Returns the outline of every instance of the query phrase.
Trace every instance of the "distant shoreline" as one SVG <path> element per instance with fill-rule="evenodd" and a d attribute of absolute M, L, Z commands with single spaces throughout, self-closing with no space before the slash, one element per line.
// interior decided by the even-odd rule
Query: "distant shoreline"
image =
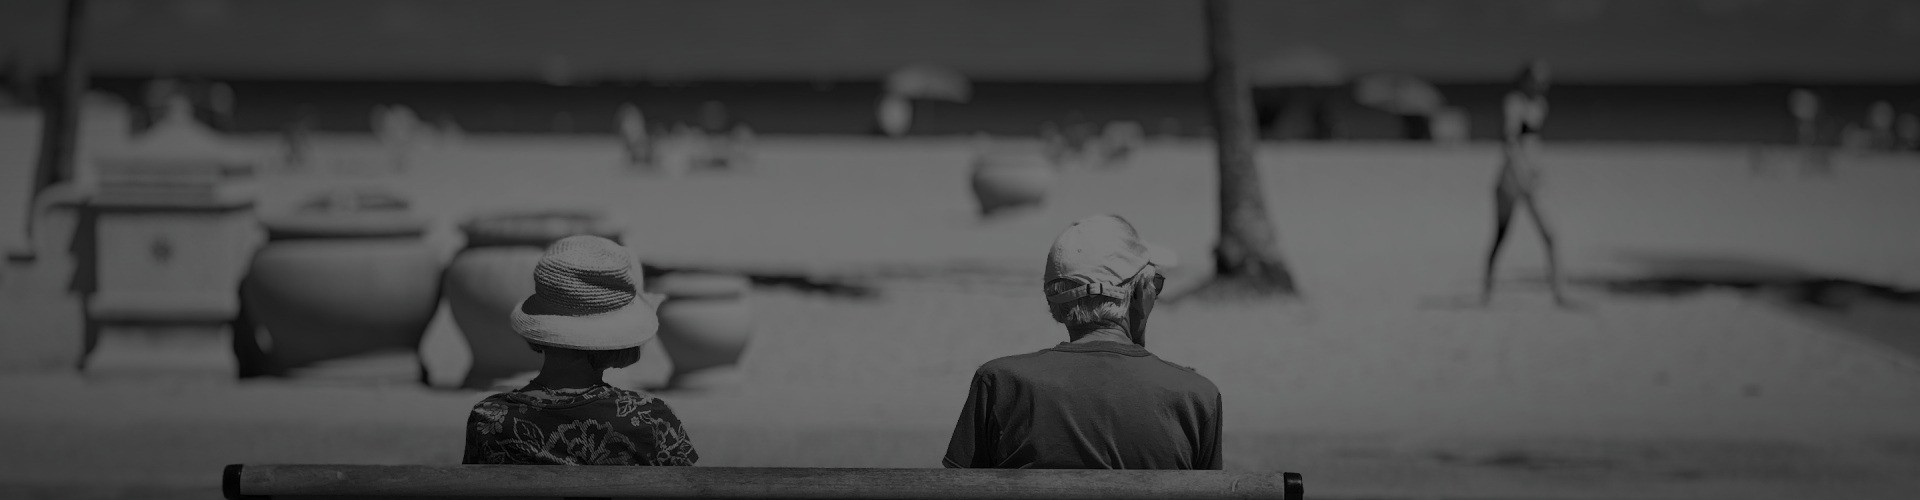
<path fill-rule="evenodd" d="M 370 109 L 377 104 L 405 104 L 430 123 L 446 118 L 472 133 L 545 133 L 612 134 L 615 108 L 628 101 L 639 105 L 654 128 L 693 123 L 700 103 L 712 100 L 727 104 L 734 117 L 763 134 L 828 135 L 867 135 L 873 128 L 874 105 L 882 90 L 878 82 L 820 82 L 796 81 L 665 83 L 617 83 L 571 86 L 501 81 L 339 81 L 227 80 L 238 98 L 232 131 L 242 133 L 280 132 L 304 104 L 314 108 L 319 132 L 364 132 L 371 129 Z M 1549 140 L 1744 143 L 1786 143 L 1793 127 L 1786 110 L 1786 93 L 1801 85 L 1758 83 L 1750 84 L 1599 85 L 1568 84 L 1555 87 L 1546 135 Z M 968 103 L 916 102 L 914 135 L 1036 135 L 1042 124 L 1140 122 L 1149 134 L 1194 137 L 1209 135 L 1206 88 L 1200 83 L 1049 83 L 975 82 L 973 99 Z M 1920 113 L 1920 83 L 1906 85 L 1862 84 L 1804 85 L 1826 95 L 1826 133 L 1836 136 L 1847 123 L 1864 122 L 1867 105 L 1886 99 L 1904 113 Z M 1466 109 L 1475 140 L 1497 139 L 1499 102 L 1507 83 L 1437 83 L 1449 104 Z M 1398 137 L 1400 122 L 1395 116 L 1358 105 L 1347 92 L 1334 92 L 1333 108 L 1342 139 L 1378 140 Z M 146 78 L 107 76 L 94 79 L 94 88 L 137 103 Z M 1282 124 L 1282 135 L 1301 136 L 1306 117 L 1295 115 Z"/>

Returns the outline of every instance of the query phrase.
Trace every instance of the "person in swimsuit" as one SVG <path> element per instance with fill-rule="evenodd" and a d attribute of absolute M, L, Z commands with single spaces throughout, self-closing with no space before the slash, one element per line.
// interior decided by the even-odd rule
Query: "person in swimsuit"
<path fill-rule="evenodd" d="M 1545 95 L 1549 85 L 1549 69 L 1543 62 L 1534 61 L 1524 67 L 1517 81 L 1515 90 L 1507 94 L 1504 107 L 1503 160 L 1498 173 L 1494 192 L 1496 229 L 1486 259 L 1482 283 L 1481 304 L 1485 305 L 1491 302 L 1496 264 L 1517 208 L 1523 208 L 1530 214 L 1546 252 L 1548 280 L 1556 304 L 1565 307 L 1572 305 L 1562 292 L 1557 254 L 1553 235 L 1538 206 L 1536 195 L 1539 178 L 1537 161 L 1542 126 L 1548 110 Z"/>

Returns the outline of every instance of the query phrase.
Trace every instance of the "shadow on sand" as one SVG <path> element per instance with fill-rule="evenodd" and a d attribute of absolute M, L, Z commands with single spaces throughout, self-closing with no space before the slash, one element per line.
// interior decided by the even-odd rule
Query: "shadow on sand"
<path fill-rule="evenodd" d="M 1571 283 L 1601 289 L 1613 294 L 1643 296 L 1679 296 L 1715 290 L 1731 290 L 1761 301 L 1826 330 L 1844 332 L 1920 360 L 1920 291 L 1886 284 L 1819 274 L 1785 263 L 1735 256 L 1629 251 L 1618 253 L 1619 258 L 1640 268 L 1638 276 L 1609 278 L 1599 277 L 1570 279 Z"/>

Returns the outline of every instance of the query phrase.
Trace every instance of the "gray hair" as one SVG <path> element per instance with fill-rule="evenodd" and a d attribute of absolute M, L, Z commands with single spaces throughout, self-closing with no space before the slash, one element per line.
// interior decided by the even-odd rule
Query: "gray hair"
<path fill-rule="evenodd" d="M 1083 327 L 1106 323 L 1121 324 L 1127 317 L 1127 302 L 1101 296 L 1090 296 L 1059 304 L 1050 304 L 1050 311 L 1054 320 L 1070 328 Z"/>
<path fill-rule="evenodd" d="M 1128 320 L 1128 301 L 1099 295 L 1089 295 L 1064 303 L 1048 305 L 1053 320 L 1070 328 L 1085 327 L 1104 323 L 1123 324 Z M 1050 295 L 1070 290 L 1082 284 L 1071 280 L 1056 280 L 1045 285 L 1044 290 L 1046 294 Z M 1154 271 L 1154 266 L 1148 264 L 1136 276 L 1145 275 Z M 1144 283 L 1134 283 L 1138 287 Z"/>

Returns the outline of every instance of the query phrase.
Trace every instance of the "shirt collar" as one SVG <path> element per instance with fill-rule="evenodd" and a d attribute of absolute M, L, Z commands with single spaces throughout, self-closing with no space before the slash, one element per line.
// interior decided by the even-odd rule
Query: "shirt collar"
<path fill-rule="evenodd" d="M 1150 356 L 1152 354 L 1140 346 L 1135 344 L 1101 340 L 1081 343 L 1063 342 L 1050 349 L 1054 351 L 1083 353 L 1090 352 L 1104 352 L 1136 357 Z"/>
<path fill-rule="evenodd" d="M 557 409 L 571 407 L 593 402 L 612 395 L 614 388 L 603 383 L 587 388 L 550 389 L 531 385 L 507 393 L 507 398 L 512 401 L 539 408 Z"/>

